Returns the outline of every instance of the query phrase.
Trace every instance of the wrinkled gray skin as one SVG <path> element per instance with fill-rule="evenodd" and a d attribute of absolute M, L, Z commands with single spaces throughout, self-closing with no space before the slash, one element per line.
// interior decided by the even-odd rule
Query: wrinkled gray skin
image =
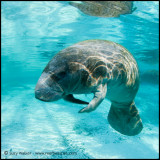
<path fill-rule="evenodd" d="M 104 17 L 118 17 L 123 14 L 131 14 L 136 8 L 133 9 L 133 2 L 131 1 L 81 1 L 81 3 L 73 2 L 69 2 L 69 4 L 77 8 L 84 13 L 91 16 Z"/>
<path fill-rule="evenodd" d="M 95 110 L 104 99 L 106 96 L 111 102 L 111 108 L 109 112 L 108 119 L 109 122 L 112 127 L 119 132 L 126 135 L 132 136 L 140 133 L 143 127 L 142 122 L 137 109 L 134 103 L 134 99 L 138 90 L 139 86 L 139 75 L 137 63 L 133 57 L 125 48 L 120 45 L 116 43 L 104 40 L 88 40 L 73 45 L 61 51 L 52 58 L 45 68 L 36 86 L 35 91 L 35 97 L 43 101 L 55 101 L 59 99 L 63 98 L 74 103 L 84 104 L 88 104 L 88 106 L 80 110 L 79 113 L 90 112 Z M 89 103 L 74 98 L 72 94 L 88 94 L 93 92 L 94 96 L 93 99 Z"/>

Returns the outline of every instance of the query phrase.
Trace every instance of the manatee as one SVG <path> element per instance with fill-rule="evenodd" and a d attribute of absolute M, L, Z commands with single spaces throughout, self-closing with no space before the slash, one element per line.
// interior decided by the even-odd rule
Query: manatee
<path fill-rule="evenodd" d="M 134 58 L 130 52 L 122 46 L 114 42 L 109 41 L 105 40 L 87 40 L 75 44 L 69 47 L 62 50 L 53 57 L 47 65 L 43 71 L 41 76 L 35 88 L 35 97 L 43 101 L 55 101 L 62 98 L 71 102 L 75 103 L 84 104 L 89 104 L 78 112 L 81 113 L 88 113 L 94 111 L 106 97 L 108 99 L 111 101 L 111 107 L 108 116 L 108 121 L 111 126 L 117 131 L 124 135 L 133 136 L 139 134 L 143 128 L 142 121 L 134 101 L 137 92 L 139 87 L 139 72 L 137 64 Z M 89 94 L 93 92 L 94 96 L 90 103 L 74 98 L 73 94 Z"/>
<path fill-rule="evenodd" d="M 118 17 L 123 14 L 130 14 L 137 8 L 133 8 L 133 2 L 131 1 L 81 1 L 81 3 L 73 2 L 69 2 L 69 4 L 77 8 L 84 13 L 91 16 L 104 17 Z"/>

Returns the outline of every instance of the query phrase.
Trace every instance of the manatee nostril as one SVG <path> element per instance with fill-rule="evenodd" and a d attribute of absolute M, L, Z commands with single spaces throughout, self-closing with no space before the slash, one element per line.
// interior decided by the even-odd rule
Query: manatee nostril
<path fill-rule="evenodd" d="M 38 93 L 41 91 L 39 90 L 34 91 L 37 93 Z"/>
<path fill-rule="evenodd" d="M 40 90 L 36 90 L 35 93 L 35 97 L 38 98 L 41 96 Z"/>
<path fill-rule="evenodd" d="M 38 94 L 40 93 L 40 90 L 36 90 L 35 93 Z"/>

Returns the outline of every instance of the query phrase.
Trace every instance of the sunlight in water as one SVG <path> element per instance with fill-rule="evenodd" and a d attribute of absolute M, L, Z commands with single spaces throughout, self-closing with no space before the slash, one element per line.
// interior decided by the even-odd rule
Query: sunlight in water
<path fill-rule="evenodd" d="M 1 43 L 2 63 L 2 84 L 1 82 L 2 90 L 2 113 L 1 133 L 2 141 L 1 154 L 3 159 L 96 159 L 100 158 L 111 159 L 142 159 L 148 158 L 155 159 L 159 158 L 159 73 L 159 2 L 153 1 L 133 2 L 133 6 L 137 9 L 131 14 L 126 14 L 111 18 L 103 17 L 90 16 L 84 13 L 77 8 L 68 4 L 75 1 L 3 1 L 1 9 L 2 39 Z M 96 110 L 90 113 L 79 114 L 78 111 L 87 105 L 68 102 L 62 99 L 52 102 L 44 102 L 35 98 L 34 89 L 41 74 L 45 67 L 54 55 L 63 49 L 81 41 L 91 39 L 101 39 L 113 41 L 122 45 L 132 53 L 138 64 L 140 75 L 140 86 L 137 94 L 135 98 L 135 102 L 141 116 L 144 128 L 141 133 L 135 136 L 126 136 L 121 134 L 112 128 L 109 123 L 107 117 L 112 103 L 105 98 Z M 78 94 L 74 97 L 89 102 L 93 99 L 93 94 Z"/>

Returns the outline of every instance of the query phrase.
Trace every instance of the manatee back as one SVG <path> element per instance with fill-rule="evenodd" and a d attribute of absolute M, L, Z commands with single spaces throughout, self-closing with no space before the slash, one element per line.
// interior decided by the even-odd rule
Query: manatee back
<path fill-rule="evenodd" d="M 104 17 L 117 17 L 121 15 L 122 14 L 128 14 L 132 13 L 133 2 L 129 1 L 82 1 L 81 3 L 73 2 L 69 2 L 69 4 L 77 8 L 82 11 L 82 12 L 91 16 Z"/>
<path fill-rule="evenodd" d="M 77 62 L 83 65 L 92 72 L 95 67 L 96 67 L 95 63 L 99 62 L 99 65 L 105 65 L 102 63 L 105 63 L 107 69 L 107 73 L 106 74 L 108 79 L 116 79 L 121 76 L 122 76 L 123 80 L 126 79 L 126 85 L 130 86 L 135 84 L 136 81 L 138 81 L 139 77 L 138 65 L 137 65 L 136 61 L 130 52 L 122 46 L 121 45 L 114 42 L 109 41 L 105 40 L 87 40 L 75 44 L 59 52 L 55 57 L 58 60 L 60 60 L 64 62 L 62 63 Z"/>
<path fill-rule="evenodd" d="M 80 49 L 86 60 L 87 59 L 90 58 L 90 59 L 94 59 L 96 58 L 101 60 L 106 63 L 107 68 L 109 72 L 112 72 L 112 77 L 109 78 L 113 78 L 118 76 L 118 74 L 124 75 L 126 73 L 127 85 L 132 85 L 136 82 L 135 81 L 139 79 L 139 75 L 138 66 L 135 59 L 134 58 L 130 52 L 125 48 L 119 44 L 117 44 L 117 43 L 105 40 L 87 40 L 89 41 L 84 41 L 76 44 L 73 46 Z"/>

